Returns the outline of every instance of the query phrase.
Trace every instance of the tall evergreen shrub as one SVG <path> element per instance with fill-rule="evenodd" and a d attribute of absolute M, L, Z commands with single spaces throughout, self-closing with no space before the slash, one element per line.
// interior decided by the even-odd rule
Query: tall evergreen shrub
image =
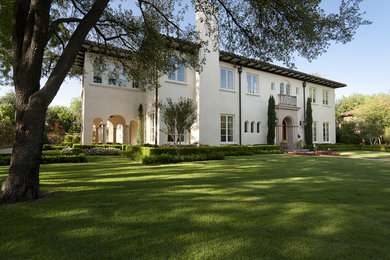
<path fill-rule="evenodd" d="M 275 136 L 276 119 L 275 102 L 274 97 L 271 95 L 268 102 L 268 120 L 267 124 L 268 128 L 267 139 L 267 143 L 268 145 L 272 145 L 274 144 Z"/>
<path fill-rule="evenodd" d="M 137 145 L 143 145 L 144 143 L 144 119 L 143 108 L 142 104 L 140 104 L 138 110 L 138 118 L 137 135 L 137 141 L 136 139 Z"/>
<path fill-rule="evenodd" d="M 311 145 L 313 144 L 312 127 L 313 123 L 312 112 L 311 102 L 311 98 L 308 98 L 307 101 L 306 119 L 305 132 L 305 139 L 306 145 Z"/>

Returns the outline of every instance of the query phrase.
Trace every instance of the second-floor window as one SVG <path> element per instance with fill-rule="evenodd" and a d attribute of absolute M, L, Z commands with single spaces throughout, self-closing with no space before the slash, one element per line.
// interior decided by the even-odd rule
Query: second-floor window
<path fill-rule="evenodd" d="M 280 83 L 280 94 L 283 95 L 284 95 L 284 83 Z"/>
<path fill-rule="evenodd" d="M 323 101 L 323 105 L 329 105 L 329 91 L 325 90 L 322 91 L 323 98 L 322 103 Z"/>
<path fill-rule="evenodd" d="M 169 71 L 168 75 L 168 79 L 171 80 L 176 81 L 185 82 L 185 68 L 183 63 L 179 62 L 172 58 L 170 61 L 172 67 Z"/>
<path fill-rule="evenodd" d="M 291 88 L 289 84 L 286 84 L 286 95 L 288 95 L 288 97 L 291 93 Z"/>
<path fill-rule="evenodd" d="M 220 88 L 223 89 L 232 90 L 234 89 L 233 84 L 233 71 L 228 69 L 223 68 L 222 67 L 220 71 L 221 77 L 221 84 Z"/>
<path fill-rule="evenodd" d="M 254 94 L 258 94 L 258 77 L 256 75 L 248 74 L 247 75 L 247 92 L 250 93 Z"/>
<path fill-rule="evenodd" d="M 312 103 L 317 103 L 316 100 L 317 102 L 316 97 L 316 88 L 309 88 L 309 96 L 311 99 Z"/>

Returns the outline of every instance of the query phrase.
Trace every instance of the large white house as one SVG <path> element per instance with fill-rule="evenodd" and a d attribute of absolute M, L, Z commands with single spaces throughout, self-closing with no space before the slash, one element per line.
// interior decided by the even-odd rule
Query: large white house
<path fill-rule="evenodd" d="M 299 140 L 304 140 L 305 102 L 308 97 L 312 98 L 313 122 L 313 143 L 335 143 L 335 89 L 347 85 L 312 75 L 262 62 L 223 51 L 214 50 L 210 47 L 213 43 L 209 40 L 209 52 L 205 53 L 206 62 L 201 73 L 178 64 L 176 70 L 159 79 L 158 99 L 163 102 L 169 97 L 174 100 L 180 97 L 191 98 L 196 102 L 198 109 L 198 119 L 184 139 L 184 143 L 189 144 L 194 143 L 212 145 L 241 144 L 265 144 L 267 135 L 267 116 L 268 100 L 271 95 L 275 97 L 277 118 L 276 135 L 276 144 L 286 139 L 291 148 L 295 146 Z M 93 56 L 99 55 L 99 46 L 85 42 L 77 61 L 83 69 L 82 104 L 82 144 L 91 144 L 91 142 L 136 144 L 138 107 L 142 103 L 144 110 L 144 143 L 163 145 L 172 141 L 172 137 L 158 130 L 163 127 L 160 115 L 155 121 L 155 111 L 156 91 L 143 92 L 132 82 L 121 75 L 113 76 L 114 62 L 110 56 L 102 56 L 109 65 L 104 72 L 94 70 Z M 201 18 L 204 14 L 197 11 L 197 28 L 205 38 L 207 29 Z"/>

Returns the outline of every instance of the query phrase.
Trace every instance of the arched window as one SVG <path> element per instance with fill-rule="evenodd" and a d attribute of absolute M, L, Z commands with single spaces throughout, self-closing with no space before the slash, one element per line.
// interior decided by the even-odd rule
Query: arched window
<path fill-rule="evenodd" d="M 290 93 L 290 85 L 288 84 L 286 84 L 286 95 L 288 95 L 289 97 Z"/>
<path fill-rule="evenodd" d="M 257 123 L 257 133 L 260 133 L 260 130 L 261 124 L 259 120 Z"/>
<path fill-rule="evenodd" d="M 251 123 L 251 133 L 254 133 L 255 123 L 253 120 Z"/>
<path fill-rule="evenodd" d="M 284 83 L 280 83 L 280 94 L 282 94 L 283 96 L 284 92 Z"/>
<path fill-rule="evenodd" d="M 248 132 L 248 128 L 249 122 L 247 121 L 245 121 L 244 126 L 244 132 L 247 133 Z"/>

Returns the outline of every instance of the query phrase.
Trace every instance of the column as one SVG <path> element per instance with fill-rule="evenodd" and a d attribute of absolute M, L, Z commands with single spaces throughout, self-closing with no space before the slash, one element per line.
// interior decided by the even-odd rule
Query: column
<path fill-rule="evenodd" d="M 113 144 L 116 144 L 116 134 L 117 130 L 116 132 L 117 128 L 116 126 L 113 126 Z"/>
<path fill-rule="evenodd" d="M 103 138 L 102 143 L 105 144 L 106 144 L 107 138 L 106 127 L 107 129 L 107 124 L 102 124 L 103 126 Z"/>
<path fill-rule="evenodd" d="M 98 144 L 99 142 L 100 128 L 100 126 L 99 125 L 95 125 L 95 134 L 96 132 L 95 139 L 95 144 Z"/>
<path fill-rule="evenodd" d="M 129 125 L 125 125 L 123 129 L 123 144 L 130 144 L 130 140 L 129 129 L 130 128 Z"/>

